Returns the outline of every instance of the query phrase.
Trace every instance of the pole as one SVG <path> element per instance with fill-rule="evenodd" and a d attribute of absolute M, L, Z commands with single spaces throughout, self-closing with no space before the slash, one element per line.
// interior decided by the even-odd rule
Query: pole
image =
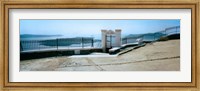
<path fill-rule="evenodd" d="M 111 47 L 112 44 L 112 35 L 110 35 L 110 49 L 112 46 Z"/>
<path fill-rule="evenodd" d="M 106 53 L 107 43 L 107 35 L 105 35 L 105 48 L 104 49 Z"/>
<path fill-rule="evenodd" d="M 92 47 L 94 47 L 94 43 L 93 45 L 94 41 L 92 37 Z"/>
<path fill-rule="evenodd" d="M 84 47 L 83 42 L 83 36 L 81 40 L 82 45 L 82 49 Z"/>
<path fill-rule="evenodd" d="M 21 42 L 20 40 L 20 45 L 21 49 L 20 47 L 21 51 L 23 51 L 23 47 L 21 43 Z"/>
<path fill-rule="evenodd" d="M 58 37 L 56 40 L 57 48 L 58 51 Z"/>
<path fill-rule="evenodd" d="M 127 42 L 128 38 L 124 38 L 126 39 L 126 45 L 128 41 Z"/>

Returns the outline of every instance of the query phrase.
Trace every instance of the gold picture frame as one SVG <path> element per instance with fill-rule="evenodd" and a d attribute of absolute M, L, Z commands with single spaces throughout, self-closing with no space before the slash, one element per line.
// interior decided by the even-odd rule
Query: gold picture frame
<path fill-rule="evenodd" d="M 135 0 L 129 1 L 116 1 L 112 0 L 108 1 L 103 0 L 101 1 L 60 1 L 56 2 L 46 1 L 19 1 L 13 2 L 15 1 L 10 1 L 4 0 L 6 1 L 0 1 L 1 3 L 1 27 L 2 25 L 1 30 L 0 36 L 1 44 L 0 49 L 1 47 L 0 66 L 1 67 L 0 72 L 1 76 L 0 81 L 0 89 L 5 91 L 9 90 L 13 91 L 30 90 L 38 90 L 36 91 L 45 90 L 53 90 L 51 89 L 60 90 L 97 90 L 95 91 L 104 90 L 112 91 L 117 90 L 147 90 L 158 91 L 162 90 L 177 91 L 181 90 L 182 91 L 196 91 L 200 90 L 200 83 L 199 77 L 200 69 L 199 71 L 200 66 L 199 57 L 199 41 L 198 43 L 199 37 L 199 5 L 200 1 L 144 1 L 133 1 Z M 19 9 L 47 9 L 45 8 L 54 9 L 75 8 L 80 9 L 84 8 L 107 9 L 111 9 L 109 8 L 116 9 L 191 9 L 192 13 L 191 20 L 192 18 L 192 75 L 192 82 L 163 82 L 165 83 L 159 82 L 115 82 L 117 83 L 111 82 L 105 82 L 101 83 L 95 82 L 87 82 L 75 83 L 77 82 L 70 83 L 66 82 L 64 83 L 60 83 L 52 82 L 48 83 L 42 82 L 43 83 L 37 82 L 9 82 L 9 71 L 8 73 L 9 67 L 9 54 L 8 56 L 9 48 L 9 21 L 8 23 L 9 17 L 9 9 L 16 9 L 14 8 Z"/>

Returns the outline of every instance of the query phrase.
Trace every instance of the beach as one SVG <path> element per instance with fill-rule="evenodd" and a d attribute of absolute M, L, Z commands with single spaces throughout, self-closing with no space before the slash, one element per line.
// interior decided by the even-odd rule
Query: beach
<path fill-rule="evenodd" d="M 37 59 L 26 60 L 20 61 L 20 71 L 180 71 L 180 41 L 178 38 L 177 40 L 159 41 L 161 42 L 148 43 L 144 46 L 130 51 L 121 55 L 113 56 L 100 57 L 96 56 L 98 57 L 93 56 L 93 57 L 88 56 L 84 57 L 80 57 L 62 56 L 45 58 Z M 106 55 L 102 54 L 102 56 Z"/>

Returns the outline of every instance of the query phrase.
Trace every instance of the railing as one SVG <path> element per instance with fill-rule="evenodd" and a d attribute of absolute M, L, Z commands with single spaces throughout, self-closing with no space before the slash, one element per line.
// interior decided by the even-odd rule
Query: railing
<path fill-rule="evenodd" d="M 65 49 L 69 49 L 86 48 L 94 48 L 98 47 L 97 48 L 101 46 L 101 41 L 99 40 L 94 40 L 93 38 L 87 37 L 82 37 L 78 38 L 61 38 L 57 39 L 41 40 L 21 40 L 20 43 L 20 51 L 24 51 L 37 50 L 49 50 L 54 49 L 52 50 Z"/>
<path fill-rule="evenodd" d="M 176 26 L 172 27 L 166 28 L 164 30 L 153 33 L 141 34 L 142 35 L 128 37 L 122 38 L 122 44 L 126 44 L 135 43 L 137 42 L 137 39 L 143 39 L 144 42 L 150 42 L 155 41 L 161 38 L 162 37 L 163 37 L 173 34 L 179 34 L 180 32 L 180 26 Z"/>
<path fill-rule="evenodd" d="M 101 48 L 101 40 L 94 40 L 93 38 L 89 37 L 79 37 L 77 38 L 61 38 L 57 39 L 41 40 L 21 40 L 20 43 L 20 49 L 21 53 L 22 51 L 39 50 L 49 50 L 54 49 L 52 50 L 65 49 L 70 49 L 87 48 Z M 126 44 L 133 43 L 137 42 L 137 39 L 141 39 L 145 42 L 150 42 L 155 41 L 162 37 L 167 36 L 171 34 L 175 34 L 180 33 L 180 26 L 173 26 L 175 27 L 170 27 L 158 32 L 145 34 L 142 34 L 138 36 L 134 36 L 122 38 L 122 44 Z M 108 43 L 111 44 L 113 43 Z"/>

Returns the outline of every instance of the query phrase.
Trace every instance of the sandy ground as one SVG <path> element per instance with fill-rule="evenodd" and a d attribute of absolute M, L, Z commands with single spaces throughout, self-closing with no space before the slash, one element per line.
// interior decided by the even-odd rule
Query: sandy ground
<path fill-rule="evenodd" d="M 20 64 L 20 71 L 179 71 L 180 69 L 180 40 L 170 40 L 168 41 L 160 42 L 156 42 L 151 44 L 147 44 L 147 45 L 131 51 L 122 55 L 117 56 L 105 57 L 66 57 L 68 56 L 56 57 L 46 58 L 29 60 L 21 61 Z"/>

